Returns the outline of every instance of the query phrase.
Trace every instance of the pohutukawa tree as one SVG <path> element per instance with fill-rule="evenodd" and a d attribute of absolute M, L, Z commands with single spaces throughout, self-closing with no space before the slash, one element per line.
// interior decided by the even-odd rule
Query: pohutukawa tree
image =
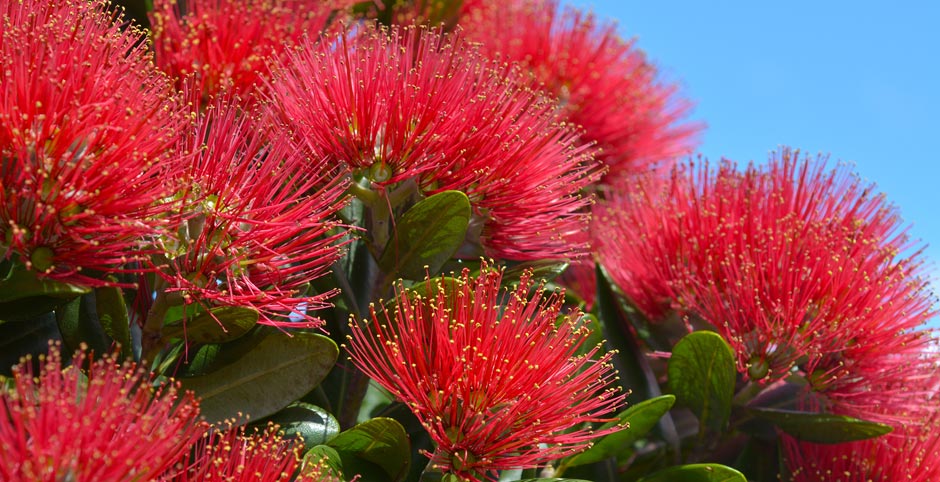
<path fill-rule="evenodd" d="M 633 42 L 620 37 L 614 24 L 555 0 L 161 0 L 152 5 L 150 37 L 104 1 L 15 0 L 0 3 L 0 451 L 0 480 L 92 482 L 223 480 L 368 482 L 775 480 L 795 482 L 932 481 L 938 478 L 938 345 L 927 323 L 937 315 L 921 249 L 888 201 L 848 170 L 782 147 L 765 163 L 686 161 L 703 124 L 686 120 L 692 105 Z M 123 0 L 136 13 L 147 11 L 147 1 Z"/>

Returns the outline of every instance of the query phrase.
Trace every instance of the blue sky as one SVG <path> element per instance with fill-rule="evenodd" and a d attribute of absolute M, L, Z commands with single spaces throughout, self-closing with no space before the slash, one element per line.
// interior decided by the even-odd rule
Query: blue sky
<path fill-rule="evenodd" d="M 711 159 L 726 157 L 741 162 L 766 160 L 767 153 L 783 143 L 807 152 L 831 154 L 830 161 L 849 161 L 864 180 L 874 182 L 900 210 L 913 235 L 929 244 L 927 251 L 933 273 L 940 273 L 940 58 L 940 3 L 926 0 L 905 2 L 839 1 L 746 2 L 573 0 L 566 2 L 593 10 L 599 17 L 617 20 L 622 37 L 637 39 L 637 44 L 670 81 L 678 82 L 696 105 L 694 117 L 709 124 L 699 151 Z"/>

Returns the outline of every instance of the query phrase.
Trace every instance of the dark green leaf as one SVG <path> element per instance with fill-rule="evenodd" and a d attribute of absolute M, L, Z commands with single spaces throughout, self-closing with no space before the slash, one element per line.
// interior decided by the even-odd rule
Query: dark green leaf
<path fill-rule="evenodd" d="M 67 300 L 92 291 L 87 287 L 71 284 L 63 283 L 44 278 L 37 278 L 36 273 L 18 265 L 13 268 L 8 277 L 0 281 L 0 304 L 37 296 L 46 296 L 55 297 Z"/>
<path fill-rule="evenodd" d="M 599 430 L 609 429 L 619 424 L 624 426 L 625 428 L 617 432 L 612 433 L 595 442 L 593 446 L 587 450 L 566 459 L 562 462 L 561 466 L 575 466 L 597 462 L 616 455 L 620 451 L 630 448 L 632 444 L 645 436 L 650 430 L 656 426 L 662 416 L 669 411 L 675 402 L 675 397 L 671 395 L 665 395 L 641 402 L 634 405 L 619 414 L 617 421 L 610 422 L 602 426 Z"/>
<path fill-rule="evenodd" d="M 391 418 L 375 418 L 359 424 L 341 433 L 331 440 L 327 445 L 336 449 L 341 455 L 350 454 L 356 457 L 379 465 L 393 481 L 402 480 L 408 472 L 410 464 L 410 444 L 407 434 L 401 424 Z"/>
<path fill-rule="evenodd" d="M 234 340 L 246 334 L 256 325 L 260 315 L 257 310 L 248 307 L 224 306 L 201 312 L 182 323 L 165 326 L 163 330 L 163 335 L 165 339 L 176 338 L 184 339 L 190 344 L 207 344 L 222 343 Z"/>
<path fill-rule="evenodd" d="M 612 283 L 599 263 L 595 268 L 596 284 L 596 293 L 594 311 L 602 325 L 608 344 L 617 350 L 617 355 L 612 360 L 621 377 L 621 384 L 625 390 L 631 390 L 633 399 L 647 400 L 663 395 L 658 380 L 646 356 L 647 351 L 637 336 L 622 304 L 618 302 L 618 296 Z M 679 452 L 680 439 L 672 416 L 668 413 L 661 418 L 659 425 L 661 435 L 675 453 Z"/>
<path fill-rule="evenodd" d="M 518 282 L 523 274 L 527 271 L 532 271 L 532 279 L 537 281 L 542 280 L 547 282 L 553 280 L 562 274 L 567 268 L 569 264 L 567 261 L 560 262 L 556 260 L 537 260 L 535 261 L 523 262 L 505 270 L 502 280 L 504 284 L 508 284 Z"/>
<path fill-rule="evenodd" d="M 236 360 L 207 375 L 181 379 L 183 388 L 194 391 L 202 400 L 201 409 L 204 416 L 210 423 L 238 417 L 241 412 L 257 419 L 276 412 L 315 388 L 331 369 L 338 355 L 338 346 L 326 336 L 295 331 L 290 336 L 282 333 L 271 333 Z"/>
<path fill-rule="evenodd" d="M 0 374 L 11 375 L 11 368 L 19 362 L 21 357 L 28 355 L 36 355 L 48 352 L 49 339 L 57 339 L 59 335 L 54 313 L 49 312 L 29 320 L 0 324 Z"/>
<path fill-rule="evenodd" d="M 290 405 L 269 418 L 269 421 L 273 422 L 280 426 L 281 432 L 287 437 L 295 437 L 299 436 L 303 439 L 305 447 L 309 448 L 326 443 L 339 433 L 340 429 L 339 424 L 331 414 L 322 408 L 308 403 L 298 402 Z"/>
<path fill-rule="evenodd" d="M 671 467 L 641 479 L 637 482 L 747 482 L 747 479 L 738 471 L 732 468 L 718 464 L 692 464 L 680 466 Z"/>
<path fill-rule="evenodd" d="M 27 320 L 52 311 L 67 302 L 83 294 L 89 293 L 91 289 L 86 287 L 38 278 L 35 273 L 18 264 L 14 265 L 8 276 L 0 281 L 0 323 Z"/>
<path fill-rule="evenodd" d="M 470 201 L 465 194 L 459 191 L 445 191 L 424 199 L 410 208 L 396 224 L 395 233 L 382 254 L 379 264 L 387 273 L 394 273 L 401 277 L 409 279 L 425 279 L 426 268 L 432 275 L 437 273 L 448 259 L 454 254 L 464 241 L 469 224 L 471 213 Z"/>
<path fill-rule="evenodd" d="M 96 297 L 93 292 L 74 299 L 54 311 L 63 342 L 67 351 L 71 352 L 79 349 L 82 344 L 87 345 L 96 356 L 100 356 L 110 351 L 111 341 L 105 333 L 99 321 L 96 311 Z"/>
<path fill-rule="evenodd" d="M 127 309 L 121 289 L 116 287 L 103 287 L 95 289 L 95 306 L 100 324 L 105 333 L 114 341 L 120 344 L 125 358 L 131 358 L 133 350 L 130 329 L 130 322 Z"/>
<path fill-rule="evenodd" d="M 751 413 L 774 424 L 786 433 L 801 440 L 817 443 L 833 444 L 867 439 L 877 437 L 893 431 L 891 426 L 840 415 L 761 408 L 749 408 Z"/>
<path fill-rule="evenodd" d="M 680 403 L 689 407 L 698 418 L 702 427 L 708 427 L 721 432 L 730 417 L 732 400 L 734 393 L 736 369 L 733 351 L 721 336 L 714 332 L 700 331 L 691 333 L 678 342 L 674 348 L 668 364 L 668 375 L 669 385 Z"/>

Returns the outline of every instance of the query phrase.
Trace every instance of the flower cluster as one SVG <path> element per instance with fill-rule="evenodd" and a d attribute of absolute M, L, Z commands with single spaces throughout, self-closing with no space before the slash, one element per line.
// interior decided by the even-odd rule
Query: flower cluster
<path fill-rule="evenodd" d="M 193 92 L 207 99 L 224 92 L 250 98 L 262 78 L 269 74 L 268 61 L 279 56 L 306 35 L 315 36 L 322 31 L 353 2 L 349 0 L 194 0 L 186 1 L 157 0 L 150 17 L 153 28 L 153 43 L 159 68 L 180 82 L 191 77 L 196 85 Z"/>
<path fill-rule="evenodd" d="M 199 420 L 199 405 L 192 393 L 181 394 L 172 382 L 155 386 L 149 375 L 132 362 L 120 362 L 111 354 L 94 361 L 92 354 L 83 350 L 76 353 L 69 366 L 63 368 L 59 347 L 55 344 L 48 354 L 40 359 L 39 374 L 34 373 L 33 360 L 26 359 L 14 369 L 12 390 L 0 392 L 0 442 L 5 447 L 0 456 L 0 480 L 102 482 L 121 482 L 130 480 L 174 482 L 201 481 L 294 481 L 307 482 L 336 480 L 315 466 L 296 478 L 301 466 L 299 440 L 282 438 L 274 424 L 256 432 L 234 424 L 212 427 Z"/>
<path fill-rule="evenodd" d="M 165 242 L 166 262 L 159 269 L 166 295 L 187 305 L 195 303 L 213 306 L 247 306 L 258 310 L 263 324 L 301 326 L 314 326 L 317 322 L 307 313 L 327 306 L 326 299 L 334 293 L 305 294 L 309 281 L 325 274 L 342 253 L 340 239 L 346 232 L 331 216 L 343 206 L 343 169 L 328 165 L 325 158 L 312 157 L 284 131 L 266 119 L 264 112 L 241 111 L 235 102 L 223 98 L 210 104 L 187 135 L 181 138 L 182 150 L 191 163 L 185 177 L 187 188 L 180 195 L 180 212 L 172 219 L 177 234 Z M 308 323 L 297 324 L 287 320 L 292 313 Z"/>
<path fill-rule="evenodd" d="M 701 125 L 680 122 L 689 114 L 691 103 L 678 96 L 676 86 L 659 82 L 656 69 L 634 45 L 618 37 L 615 24 L 599 22 L 595 16 L 572 7 L 562 7 L 557 0 L 527 0 L 509 3 L 496 0 L 484 0 L 464 5 L 460 23 L 467 38 L 480 42 L 486 54 L 511 62 L 518 62 L 532 72 L 543 88 L 557 98 L 559 108 L 569 122 L 583 127 L 583 140 L 595 143 L 600 149 L 599 160 L 608 167 L 606 179 L 616 179 L 647 170 L 658 164 L 670 164 L 675 157 L 690 153 Z"/>
<path fill-rule="evenodd" d="M 270 102 L 281 110 L 283 119 L 317 154 L 345 163 L 356 173 L 382 186 L 414 179 L 425 194 L 460 189 L 470 197 L 482 226 L 482 243 L 488 255 L 517 260 L 576 257 L 585 253 L 585 246 L 566 242 L 572 234 L 586 228 L 588 199 L 580 193 L 599 173 L 589 148 L 576 143 L 577 133 L 558 119 L 551 101 L 534 92 L 515 68 L 486 60 L 471 43 L 418 28 L 384 30 L 365 27 L 361 31 L 343 32 L 314 43 L 308 40 L 283 63 L 270 85 Z"/>
<path fill-rule="evenodd" d="M 438 446 L 430 459 L 443 471 L 467 479 L 490 478 L 496 470 L 536 466 L 580 451 L 595 438 L 617 430 L 617 426 L 598 432 L 583 428 L 585 423 L 609 421 L 603 417 L 622 405 L 624 396 L 614 386 L 615 372 L 610 365 L 612 352 L 601 353 L 600 346 L 582 347 L 590 331 L 581 324 L 581 313 L 574 311 L 561 316 L 562 297 L 557 293 L 543 300 L 539 286 L 531 299 L 528 294 L 532 285 L 529 274 L 523 276 L 516 289 L 501 292 L 502 272 L 486 269 L 474 279 L 468 273 L 434 287 L 429 282 L 427 296 L 399 290 L 395 312 L 379 317 L 373 309 L 371 322 L 364 325 L 352 323 L 348 349 L 351 358 L 359 368 L 409 406 Z"/>
<path fill-rule="evenodd" d="M 106 2 L 68 1 L 13 1 L 0 5 L 0 75 L 3 86 L 0 92 L 0 256 L 15 259 L 42 278 L 94 286 L 109 284 L 100 274 L 119 272 L 124 264 L 142 258 L 150 249 L 145 241 L 161 228 L 161 200 L 170 192 L 183 167 L 170 148 L 185 117 L 166 80 L 154 68 L 139 31 L 120 28 L 106 10 Z"/>
<path fill-rule="evenodd" d="M 300 465 L 299 452 L 300 446 L 297 440 L 285 439 L 279 434 L 277 426 L 271 425 L 254 433 L 229 421 L 224 427 L 223 431 L 214 430 L 206 432 L 189 453 L 184 454 L 177 468 L 164 475 L 160 482 L 184 482 L 195 481 L 218 482 L 312 482 L 318 479 L 293 478 Z"/>
<path fill-rule="evenodd" d="M 64 369 L 58 347 L 53 347 L 49 355 L 39 359 L 40 371 L 35 374 L 31 359 L 24 360 L 14 371 L 12 391 L 0 390 L 0 441 L 4 448 L 0 455 L 0 480 L 59 481 L 103 481 L 152 480 L 169 468 L 176 459 L 188 452 L 188 447 L 198 439 L 205 427 L 198 420 L 198 405 L 191 394 L 179 394 L 175 385 L 167 384 L 155 389 L 150 387 L 150 377 L 132 363 L 120 363 L 110 354 L 94 362 L 90 354 L 79 352 L 71 361 L 71 366 Z M 87 366 L 87 375 L 81 370 Z"/>
<path fill-rule="evenodd" d="M 899 409 L 917 396 L 898 380 L 909 379 L 911 363 L 929 342 L 929 333 L 917 330 L 932 314 L 932 299 L 921 276 L 918 252 L 900 257 L 911 250 L 894 209 L 845 170 L 828 170 L 823 161 L 800 160 L 798 153 L 782 148 L 767 165 L 740 172 L 729 162 L 717 167 L 687 165 L 673 171 L 670 179 L 651 183 L 638 182 L 603 206 L 596 221 L 599 258 L 624 292 L 652 321 L 663 319 L 671 309 L 713 325 L 737 352 L 739 372 L 764 384 L 798 371 L 806 376 L 813 390 L 827 394 L 823 406 L 843 413 L 894 422 L 898 417 L 871 409 L 880 404 Z"/>

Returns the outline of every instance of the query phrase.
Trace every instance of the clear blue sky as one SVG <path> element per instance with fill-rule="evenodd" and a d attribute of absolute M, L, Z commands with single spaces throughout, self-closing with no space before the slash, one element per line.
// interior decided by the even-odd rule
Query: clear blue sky
<path fill-rule="evenodd" d="M 929 0 L 901 2 L 871 1 L 792 1 L 788 2 L 700 1 L 572 0 L 565 2 L 593 10 L 600 18 L 615 19 L 624 38 L 637 38 L 637 44 L 671 81 L 680 82 L 686 95 L 696 102 L 694 117 L 709 124 L 699 151 L 711 159 L 726 157 L 740 162 L 765 160 L 768 152 L 783 144 L 801 148 L 804 152 L 831 154 L 831 161 L 850 161 L 864 180 L 874 182 L 900 210 L 913 235 L 927 242 L 932 272 L 940 274 L 940 49 L 940 2 Z"/>

